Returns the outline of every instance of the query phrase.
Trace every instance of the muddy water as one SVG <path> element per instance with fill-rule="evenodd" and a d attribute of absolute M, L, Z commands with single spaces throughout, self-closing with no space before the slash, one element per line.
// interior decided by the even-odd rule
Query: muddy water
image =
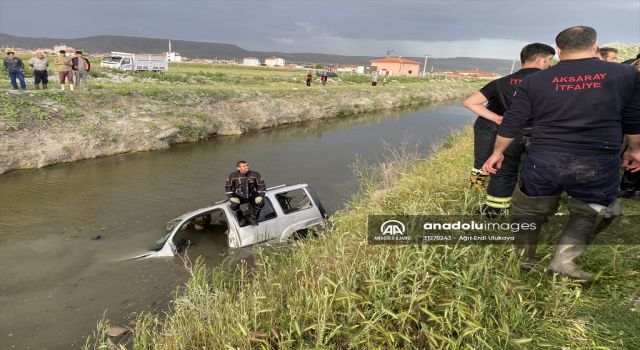
<path fill-rule="evenodd" d="M 358 184 L 351 167 L 357 156 L 372 162 L 381 161 L 385 142 L 396 146 L 407 139 L 420 140 L 422 153 L 426 155 L 434 142 L 471 121 L 472 116 L 456 104 L 348 118 L 307 123 L 236 137 L 219 137 L 200 143 L 179 145 L 167 150 L 110 157 L 31 171 L 19 171 L 0 176 L 0 349 L 76 349 L 83 344 L 85 336 L 95 329 L 96 321 L 104 316 L 116 324 L 126 323 L 129 314 L 146 310 L 165 310 L 176 288 L 188 279 L 181 259 L 173 258 L 133 261 L 121 260 L 146 250 L 163 234 L 166 221 L 188 211 L 205 206 L 224 197 L 223 181 L 238 159 L 245 159 L 265 177 L 268 186 L 306 182 L 313 187 L 330 213 L 338 209 L 353 195 Z M 222 240 L 211 240 L 193 248 L 190 255 L 204 254 L 209 264 L 217 264 L 228 255 L 249 256 L 251 251 L 229 251 Z"/>

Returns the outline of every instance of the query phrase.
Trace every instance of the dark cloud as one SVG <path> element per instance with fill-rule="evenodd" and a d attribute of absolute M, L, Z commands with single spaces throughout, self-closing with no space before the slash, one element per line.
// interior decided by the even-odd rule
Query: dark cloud
<path fill-rule="evenodd" d="M 108 0 L 0 0 L 0 31 L 11 34 L 70 38 L 104 34 L 142 36 L 216 42 L 237 43 L 248 49 L 329 52 L 348 54 L 371 54 L 397 42 L 399 47 L 411 51 L 412 46 L 428 46 L 434 42 L 452 42 L 452 48 L 475 42 L 505 43 L 540 41 L 552 43 L 557 32 L 569 26 L 583 24 L 595 27 L 600 33 L 600 42 L 640 42 L 640 2 L 636 0 L 596 1 L 586 0 L 553 1 L 549 0 L 428 1 L 406 0 L 384 1 L 292 0 L 250 1 L 234 0 L 224 1 Z M 482 48 L 488 55 L 492 55 L 490 48 Z M 334 52 L 332 42 L 337 44 Z"/>

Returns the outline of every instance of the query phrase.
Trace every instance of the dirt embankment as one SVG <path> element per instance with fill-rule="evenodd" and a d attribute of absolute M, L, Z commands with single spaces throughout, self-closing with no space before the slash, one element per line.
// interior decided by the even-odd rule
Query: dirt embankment
<path fill-rule="evenodd" d="M 37 168 L 55 164 L 124 153 L 167 148 L 174 143 L 195 141 L 215 135 L 237 135 L 260 129 L 310 120 L 346 116 L 366 112 L 461 98 L 478 87 L 464 83 L 452 83 L 447 85 L 414 87 L 397 86 L 374 89 L 295 91 L 279 94 L 250 93 L 236 92 L 233 97 L 211 95 L 190 91 L 174 92 L 170 93 L 149 91 L 142 92 L 101 90 L 77 93 L 52 91 L 17 93 L 0 91 L 0 174 L 19 169 Z"/>

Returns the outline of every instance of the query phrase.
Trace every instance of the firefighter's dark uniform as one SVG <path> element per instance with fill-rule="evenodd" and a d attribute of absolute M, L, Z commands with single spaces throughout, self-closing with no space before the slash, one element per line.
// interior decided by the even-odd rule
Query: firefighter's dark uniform
<path fill-rule="evenodd" d="M 244 174 L 238 171 L 229 174 L 225 183 L 225 192 L 230 199 L 235 197 L 239 199 L 240 203 L 231 202 L 231 208 L 242 223 L 244 217 L 240 208 L 240 204 L 248 203 L 252 210 L 253 215 L 251 221 L 255 224 L 259 216 L 260 211 L 264 204 L 264 197 L 266 189 L 265 183 L 261 176 L 258 172 L 250 170 Z M 255 202 L 257 197 L 262 197 L 263 200 L 260 204 Z"/>
<path fill-rule="evenodd" d="M 498 135 L 508 138 L 515 138 L 529 119 L 533 118 L 531 143 L 521 173 L 521 186 L 517 186 L 513 196 L 512 214 L 516 219 L 526 217 L 541 219 L 556 212 L 560 196 L 563 191 L 569 194 L 568 207 L 572 215 L 558 243 L 555 255 L 549 266 L 549 270 L 575 279 L 592 280 L 593 276 L 579 268 L 574 262 L 585 250 L 595 237 L 619 212 L 616 197 L 619 184 L 620 152 L 624 134 L 640 135 L 640 75 L 634 67 L 601 61 L 595 58 L 562 60 L 555 66 L 527 77 L 519 87 L 498 131 Z M 525 253 L 526 262 L 535 261 L 535 250 L 538 230 L 522 236 L 519 242 Z"/>
<path fill-rule="evenodd" d="M 502 167 L 495 174 L 491 175 L 487 190 L 486 201 L 483 210 L 486 214 L 496 214 L 511 206 L 511 197 L 517 182 L 520 163 L 525 150 L 523 135 L 518 135 L 506 151 Z M 483 117 L 478 117 L 474 125 L 474 168 L 471 175 L 471 183 L 478 188 L 483 188 L 486 175 L 480 169 L 493 152 L 496 137 L 499 125 Z M 517 87 L 525 77 L 541 70 L 534 68 L 524 68 L 512 74 L 493 81 L 483 87 L 480 92 L 487 100 L 487 109 L 502 116 L 511 104 L 511 99 Z M 525 125 L 523 132 L 530 129 L 530 125 Z"/>

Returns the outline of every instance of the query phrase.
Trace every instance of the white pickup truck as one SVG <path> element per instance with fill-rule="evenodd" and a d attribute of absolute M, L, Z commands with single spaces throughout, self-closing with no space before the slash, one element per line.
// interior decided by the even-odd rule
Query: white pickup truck
<path fill-rule="evenodd" d="M 224 232 L 229 247 L 236 248 L 249 246 L 269 241 L 285 242 L 299 234 L 303 234 L 312 228 L 324 228 L 326 213 L 315 192 L 306 183 L 296 185 L 282 185 L 266 189 L 264 204 L 259 216 L 257 225 L 247 225 L 241 226 L 239 220 L 231 209 L 229 200 L 220 201 L 209 207 L 203 208 L 184 214 L 179 217 L 169 221 L 166 228 L 168 232 L 164 238 L 156 242 L 156 250 L 134 257 L 141 258 L 172 256 L 178 253 L 180 244 L 180 232 L 187 230 L 192 230 L 196 227 L 202 230 L 208 227 L 214 228 L 220 234 Z"/>
<path fill-rule="evenodd" d="M 114 69 L 124 71 L 147 71 L 164 72 L 168 71 L 168 60 L 166 54 L 135 53 L 119 52 L 113 52 L 108 56 L 104 57 L 99 66 L 103 68 Z"/>

